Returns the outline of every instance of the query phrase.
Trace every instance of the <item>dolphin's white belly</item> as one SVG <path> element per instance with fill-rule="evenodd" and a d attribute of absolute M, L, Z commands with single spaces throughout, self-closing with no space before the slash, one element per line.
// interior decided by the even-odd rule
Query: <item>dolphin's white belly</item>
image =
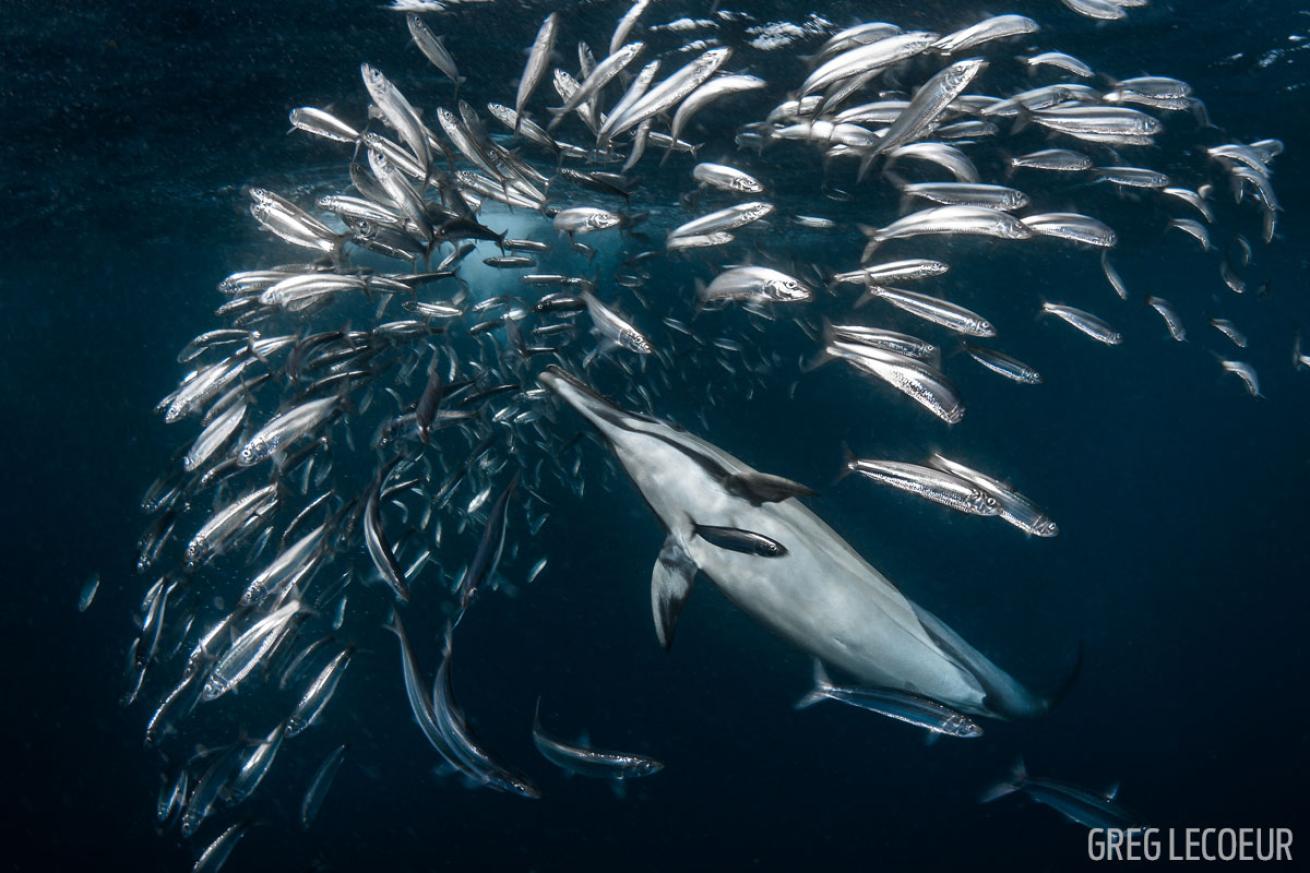
<path fill-rule="evenodd" d="M 620 460 L 664 524 L 700 568 L 738 606 L 804 650 L 855 675 L 864 682 L 925 695 L 963 710 L 982 712 L 984 692 L 975 679 L 931 639 L 904 596 L 853 551 L 846 542 L 796 499 L 756 505 L 728 492 L 701 467 L 688 463 L 686 455 L 670 444 L 648 439 L 626 440 L 619 434 L 613 443 Z M 720 548 L 690 533 L 692 523 L 739 528 L 764 534 L 785 546 L 788 554 L 767 559 Z M 720 460 L 736 461 L 719 452 Z"/>

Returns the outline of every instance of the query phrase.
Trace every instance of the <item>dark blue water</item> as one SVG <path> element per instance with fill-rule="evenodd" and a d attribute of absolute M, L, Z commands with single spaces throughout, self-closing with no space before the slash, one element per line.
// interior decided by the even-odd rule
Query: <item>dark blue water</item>
<path fill-rule="evenodd" d="M 1109 27 L 1076 18 L 1055 0 L 1015 2 L 1005 8 L 944 2 L 830 3 L 813 7 L 839 26 L 863 16 L 946 30 L 1004 10 L 1041 20 L 1041 42 L 1120 75 L 1167 74 L 1187 80 L 1234 139 L 1283 138 L 1276 179 L 1285 210 L 1275 245 L 1259 250 L 1251 272 L 1271 293 L 1236 301 L 1182 243 L 1124 248 L 1115 261 L 1137 291 L 1190 301 L 1195 314 L 1237 305 L 1267 400 L 1254 401 L 1209 358 L 1216 335 L 1174 348 L 1151 312 L 1121 316 L 1126 344 L 1110 350 L 1030 318 L 1037 295 L 1113 303 L 1093 257 L 1052 246 L 1020 250 L 961 245 L 973 265 L 957 286 L 961 303 L 982 301 L 1044 372 L 1044 386 L 1022 389 L 960 364 L 951 369 L 972 408 L 966 422 L 949 430 L 838 367 L 807 376 L 794 395 L 721 396 L 700 425 L 698 388 L 661 409 L 759 468 L 826 485 L 840 465 L 843 440 L 863 454 L 914 458 L 936 449 L 984 458 L 1050 509 L 1063 533 L 1043 542 L 850 481 L 825 490 L 813 507 L 895 583 L 1036 689 L 1056 685 L 1082 642 L 1086 668 L 1070 696 L 1046 719 L 988 725 L 984 739 L 924 746 L 915 730 L 832 704 L 797 713 L 790 706 L 809 685 L 810 663 L 702 583 L 689 601 L 672 654 L 660 651 L 650 625 L 647 579 L 663 534 L 627 481 L 594 479 L 581 500 L 561 498 L 541 536 L 552 558 L 542 578 L 515 597 L 488 595 L 461 630 L 458 695 L 489 745 L 536 776 L 547 797 L 536 804 L 442 780 L 405 704 L 393 639 L 377 630 L 359 632 L 360 651 L 323 727 L 287 745 L 250 811 L 260 821 L 226 869 L 1067 869 L 1085 862 L 1085 830 L 1023 801 L 978 806 L 976 796 L 1022 753 L 1032 771 L 1095 787 L 1122 782 L 1121 800 L 1156 826 L 1305 826 L 1307 545 L 1309 376 L 1288 366 L 1291 335 L 1307 311 L 1306 53 L 1310 14 L 1291 2 L 1156 2 Z M 186 869 L 214 823 L 192 845 L 152 824 L 160 756 L 140 748 L 146 709 L 118 707 L 131 613 L 147 582 L 132 572 L 141 494 L 179 443 L 150 410 L 184 372 L 176 350 L 214 323 L 215 283 L 230 271 L 287 258 L 246 216 L 245 184 L 285 189 L 329 179 L 343 167 L 339 152 L 286 133 L 286 110 L 298 104 L 360 108 L 359 61 L 379 62 L 405 87 L 429 75 L 405 40 L 403 21 L 374 2 L 10 4 L 6 3 L 0 95 L 0 185 L 6 197 L 0 289 L 7 593 L 0 636 L 5 642 L 5 865 L 13 870 Z M 507 98 L 547 2 L 469 9 L 443 27 L 475 101 Z M 603 785 L 561 778 L 533 751 L 527 730 L 538 694 L 555 732 L 656 755 L 668 768 L 618 802 Z M 342 741 L 351 749 L 321 816 L 308 834 L 295 823 L 300 794 L 322 756 Z M 562 42 L 604 45 L 623 3 L 570 4 Z M 799 49 L 739 57 L 734 67 L 795 80 Z M 442 620 L 436 612 L 409 617 L 434 670 Z M 1131 243 L 1134 207 L 1107 194 L 1098 202 Z M 86 615 L 72 608 L 83 579 L 99 569 L 105 584 Z M 750 3 L 757 18 L 801 20 L 810 6 Z M 662 2 L 649 21 L 705 15 L 707 4 Z M 705 134 L 732 130 L 734 119 L 705 118 Z M 823 261 L 822 239 L 789 240 Z M 649 187 L 673 209 L 674 189 L 654 179 Z M 262 735 L 269 717 L 227 726 Z M 599 471 L 602 453 L 588 445 L 586 464 Z M 792 188 L 811 184 L 799 164 Z M 667 268 L 687 286 L 690 268 Z"/>

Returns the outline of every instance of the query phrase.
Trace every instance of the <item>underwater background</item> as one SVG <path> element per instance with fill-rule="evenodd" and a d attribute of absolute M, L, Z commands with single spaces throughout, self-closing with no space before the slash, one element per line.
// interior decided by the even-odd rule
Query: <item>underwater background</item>
<path fill-rule="evenodd" d="M 1309 323 L 1309 11 L 1293 1 L 1159 0 L 1110 26 L 1079 18 L 1055 1 L 801 3 L 741 2 L 759 20 L 884 20 L 943 29 L 1006 11 L 1041 21 L 1043 43 L 1125 76 L 1151 72 L 1185 79 L 1234 138 L 1279 137 L 1280 238 L 1252 266 L 1270 292 L 1242 311 L 1266 400 L 1253 400 L 1197 346 L 1177 354 L 1161 331 L 1128 330 L 1124 347 L 1109 350 L 1033 323 L 1024 339 L 1046 363 L 1039 389 L 993 387 L 981 369 L 960 372 L 961 388 L 991 392 L 987 411 L 950 430 L 878 397 L 853 374 L 826 371 L 788 396 L 721 397 L 700 427 L 695 407 L 659 409 L 758 467 L 826 486 L 840 467 L 843 440 L 860 453 L 970 448 L 1006 470 L 1060 521 L 1061 536 L 1041 542 L 847 481 L 812 504 L 876 568 L 1035 689 L 1056 685 L 1082 642 L 1086 663 L 1074 691 L 1045 719 L 989 725 L 980 741 L 925 744 L 912 728 L 832 704 L 797 713 L 791 705 L 810 685 L 811 663 L 702 584 L 687 605 L 673 652 L 662 652 L 651 629 L 647 581 L 663 535 L 631 485 L 610 479 L 551 509 L 548 570 L 514 597 L 495 597 L 463 628 L 460 700 L 490 744 L 538 774 L 547 798 L 537 804 L 439 779 L 405 702 L 392 639 L 368 637 L 330 712 L 331 726 L 284 750 L 253 811 L 260 821 L 224 869 L 985 869 L 1065 870 L 1086 862 L 1085 831 L 1030 803 L 977 804 L 978 794 L 1023 754 L 1030 770 L 1091 787 L 1122 783 L 1121 801 L 1155 826 L 1286 826 L 1306 834 L 1305 786 L 1310 750 L 1307 654 L 1310 376 L 1289 366 L 1293 330 Z M 0 247 L 0 407 L 3 411 L 7 602 L 0 612 L 5 710 L 5 868 L 186 870 L 198 847 L 154 828 L 158 766 L 140 742 L 145 712 L 118 707 L 130 614 L 144 587 L 132 568 L 141 494 L 176 447 L 152 409 L 184 373 L 176 350 L 214 322 L 215 284 L 231 271 L 278 260 L 278 246 L 248 218 L 245 185 L 284 189 L 340 181 L 340 156 L 305 138 L 285 136 L 290 107 L 361 103 L 358 62 L 376 59 L 404 82 L 426 63 L 405 45 L 404 19 L 372 2 L 164 2 L 44 3 L 8 0 L 0 36 L 6 76 L 0 86 Z M 472 6 L 440 21 L 472 101 L 505 97 L 545 11 L 567 8 L 569 36 L 606 35 L 627 3 L 531 3 Z M 667 768 L 617 800 L 604 785 L 562 778 L 534 755 L 528 730 L 540 694 L 555 732 L 658 756 Z M 1010 288 L 1104 282 L 1074 261 L 1047 254 L 1042 264 L 1007 255 L 966 277 L 1003 314 Z M 1141 254 L 1118 264 L 1145 293 L 1228 295 L 1216 279 Z M 315 827 L 303 833 L 293 814 L 315 766 L 340 741 L 349 754 Z M 663 0 L 650 20 L 703 15 L 710 4 Z M 95 570 L 104 581 L 85 615 L 73 608 L 83 581 Z M 800 48 L 755 63 L 793 63 Z"/>

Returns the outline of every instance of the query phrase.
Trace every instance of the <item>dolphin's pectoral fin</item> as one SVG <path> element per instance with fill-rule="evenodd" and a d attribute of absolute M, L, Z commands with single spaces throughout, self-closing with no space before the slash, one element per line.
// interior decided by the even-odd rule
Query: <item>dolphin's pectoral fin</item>
<path fill-rule="evenodd" d="M 814 496 L 817 492 L 804 485 L 782 477 L 756 471 L 730 474 L 722 481 L 726 490 L 757 505 L 762 503 L 777 502 L 793 497 L 802 496 Z"/>
<path fill-rule="evenodd" d="M 671 648 L 676 623 L 690 590 L 698 568 L 695 563 L 671 533 L 665 541 L 652 571 L 651 602 L 657 637 L 666 651 Z"/>

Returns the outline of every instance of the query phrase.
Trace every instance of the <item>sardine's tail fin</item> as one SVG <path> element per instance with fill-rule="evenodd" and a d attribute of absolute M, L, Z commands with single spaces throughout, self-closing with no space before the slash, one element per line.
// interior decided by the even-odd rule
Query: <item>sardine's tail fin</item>
<path fill-rule="evenodd" d="M 813 355 L 807 358 L 801 358 L 800 366 L 800 373 L 808 373 L 834 360 L 834 357 L 824 349 L 821 349 Z"/>
<path fill-rule="evenodd" d="M 1021 132 L 1033 122 L 1033 115 L 1031 111 L 1020 102 L 1011 129 L 1011 134 L 1017 134 Z"/>
<path fill-rule="evenodd" d="M 1026 767 L 1021 755 L 1013 765 L 1008 779 L 997 783 L 984 790 L 979 797 L 979 803 L 989 803 L 1020 790 L 1027 779 Z"/>
<path fill-rule="evenodd" d="M 1005 149 L 999 149 L 998 154 L 1004 165 L 1003 179 L 1007 184 L 1011 181 L 1016 172 L 1016 166 L 1015 166 L 1012 153 Z"/>
<path fill-rule="evenodd" d="M 843 440 L 841 446 L 843 457 L 843 461 L 841 469 L 834 479 L 832 484 L 834 485 L 844 480 L 854 471 L 854 463 L 857 457 L 846 442 Z"/>
<path fill-rule="evenodd" d="M 813 668 L 813 688 L 797 701 L 794 708 L 798 710 L 807 708 L 825 699 L 827 691 L 832 687 L 831 682 L 821 661 L 815 658 Z"/>
<path fill-rule="evenodd" d="M 872 258 L 878 247 L 883 240 L 878 229 L 864 224 L 858 224 L 858 228 L 868 239 L 865 247 L 862 252 L 860 260 L 861 264 L 868 263 Z"/>

